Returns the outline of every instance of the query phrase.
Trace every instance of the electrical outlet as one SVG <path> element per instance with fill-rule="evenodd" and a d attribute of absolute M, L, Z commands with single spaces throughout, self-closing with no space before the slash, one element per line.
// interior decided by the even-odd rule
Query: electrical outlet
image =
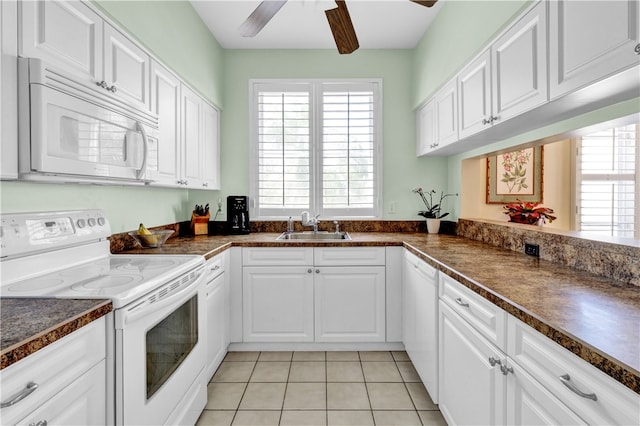
<path fill-rule="evenodd" d="M 397 206 L 395 201 L 391 201 L 389 204 L 388 214 L 395 214 L 396 212 Z"/>
<path fill-rule="evenodd" d="M 539 244 L 525 243 L 525 254 L 537 257 L 539 257 Z"/>

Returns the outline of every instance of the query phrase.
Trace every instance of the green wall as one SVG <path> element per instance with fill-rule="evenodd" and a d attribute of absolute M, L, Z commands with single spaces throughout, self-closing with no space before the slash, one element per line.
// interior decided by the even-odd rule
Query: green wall
<path fill-rule="evenodd" d="M 409 50 L 359 50 L 350 55 L 339 55 L 335 50 L 227 50 L 225 54 L 224 90 L 225 108 L 222 117 L 222 167 L 223 197 L 248 193 L 249 187 L 249 83 L 249 79 L 270 78 L 357 78 L 362 77 L 379 78 L 383 80 L 383 199 L 384 218 L 389 220 L 420 219 L 416 214 L 421 207 L 419 198 L 410 190 L 416 186 L 446 190 L 446 158 L 430 158 L 420 159 L 415 157 L 415 120 L 411 105 L 412 88 L 411 81 L 413 52 Z M 392 201 L 396 203 L 396 214 L 388 214 L 389 205 Z"/>
<path fill-rule="evenodd" d="M 222 106 L 222 73 L 223 51 L 187 0 L 176 1 L 101 1 L 95 4 L 125 28 L 163 62 L 179 74 L 198 91 L 218 106 Z M 205 191 L 194 191 L 140 187 L 103 186 L 74 184 L 42 184 L 19 182 L 0 182 L 0 212 L 10 212 L 91 208 L 103 208 L 108 216 L 114 233 L 136 229 L 140 221 L 150 227 L 189 219 L 193 204 L 189 197 Z M 218 192 L 207 192 L 210 196 Z"/>
<path fill-rule="evenodd" d="M 414 50 L 414 64 L 412 76 L 413 86 L 412 104 L 415 109 L 428 98 L 432 93 L 453 76 L 501 30 L 523 9 L 533 0 L 487 1 L 475 1 L 445 1 L 440 11 Z"/>

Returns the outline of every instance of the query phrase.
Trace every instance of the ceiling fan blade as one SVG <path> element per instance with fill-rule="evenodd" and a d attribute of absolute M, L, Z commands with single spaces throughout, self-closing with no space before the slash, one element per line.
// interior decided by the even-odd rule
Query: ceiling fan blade
<path fill-rule="evenodd" d="M 410 0 L 413 2 L 421 5 L 427 7 L 431 7 L 438 1 L 436 0 Z"/>
<path fill-rule="evenodd" d="M 349 54 L 358 49 L 359 48 L 359 44 L 346 4 L 344 0 L 335 0 L 338 7 L 334 9 L 330 9 L 325 11 L 337 48 L 340 54 Z"/>
<path fill-rule="evenodd" d="M 263 28 L 283 6 L 288 0 L 267 0 L 261 2 L 257 7 L 239 28 L 241 36 L 246 37 L 253 37 L 259 33 Z"/>

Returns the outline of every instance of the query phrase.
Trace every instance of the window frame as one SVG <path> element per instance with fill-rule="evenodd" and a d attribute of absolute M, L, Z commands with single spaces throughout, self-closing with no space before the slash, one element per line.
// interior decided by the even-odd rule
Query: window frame
<path fill-rule="evenodd" d="M 612 235 L 608 235 L 601 233 L 585 231 L 592 235 L 599 235 L 617 238 L 623 238 L 640 239 L 640 123 L 636 123 L 635 173 L 632 179 L 616 179 L 616 174 L 583 174 L 581 168 L 581 147 L 582 135 L 571 139 L 571 145 L 573 154 L 571 167 L 572 169 L 572 204 L 576 207 L 572 218 L 572 228 L 578 231 L 582 231 L 581 226 L 582 221 L 581 214 L 581 189 L 583 181 L 630 181 L 634 182 L 634 198 L 635 214 L 633 228 L 634 235 L 630 237 L 619 237 Z M 628 125 L 612 126 L 612 128 L 625 127 Z M 620 174 L 621 178 L 630 174 Z M 583 135 L 588 137 L 588 134 Z"/>
<path fill-rule="evenodd" d="M 381 78 L 350 78 L 348 79 L 249 79 L 249 86 L 249 181 L 250 214 L 253 220 L 283 220 L 290 216 L 297 218 L 303 211 L 297 208 L 287 208 L 277 209 L 260 207 L 258 195 L 259 185 L 258 92 L 271 89 L 277 91 L 290 89 L 297 90 L 305 86 L 309 88 L 310 102 L 310 193 L 308 210 L 313 216 L 318 215 L 322 218 L 341 219 L 380 219 L 382 215 L 382 192 L 383 148 L 382 137 L 383 87 Z M 323 98 L 322 94 L 331 86 L 342 88 L 348 87 L 354 89 L 365 86 L 374 88 L 373 113 L 374 163 L 373 168 L 374 178 L 373 207 L 365 210 L 325 208 L 322 204 L 322 178 Z"/>

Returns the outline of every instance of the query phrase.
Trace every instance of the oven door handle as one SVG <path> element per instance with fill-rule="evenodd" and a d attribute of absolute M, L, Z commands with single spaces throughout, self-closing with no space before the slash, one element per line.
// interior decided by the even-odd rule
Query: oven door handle
<path fill-rule="evenodd" d="M 129 308 L 125 309 L 122 318 L 122 326 L 129 324 L 152 312 L 156 312 L 168 306 L 174 305 L 179 306 L 191 297 L 198 292 L 193 290 L 203 283 L 204 271 L 204 266 L 200 266 L 195 273 L 196 277 L 186 286 L 172 293 L 168 294 L 161 299 L 151 300 L 151 297 L 147 296 L 143 299 Z"/>

